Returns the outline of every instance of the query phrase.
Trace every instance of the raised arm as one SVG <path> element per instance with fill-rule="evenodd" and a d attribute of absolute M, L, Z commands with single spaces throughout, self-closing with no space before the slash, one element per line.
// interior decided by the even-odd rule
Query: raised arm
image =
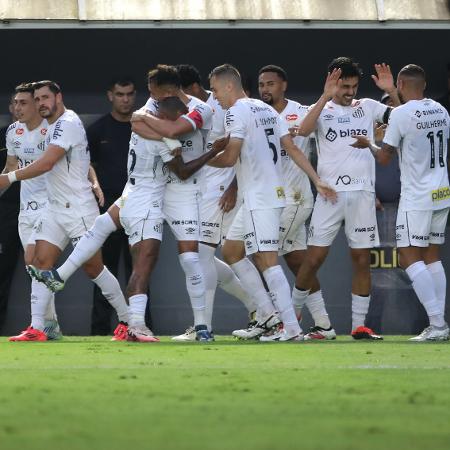
<path fill-rule="evenodd" d="M 316 103 L 311 108 L 299 126 L 295 128 L 298 135 L 305 136 L 309 136 L 316 128 L 318 119 L 327 102 L 334 96 L 341 82 L 340 79 L 341 69 L 335 69 L 330 73 L 328 73 L 325 83 L 323 93 Z"/>
<path fill-rule="evenodd" d="M 389 65 L 384 63 L 380 64 L 374 64 L 376 75 L 370 75 L 378 88 L 387 93 L 393 102 L 394 107 L 398 106 L 401 104 L 396 87 L 395 86 L 394 81 L 391 70 Z"/>

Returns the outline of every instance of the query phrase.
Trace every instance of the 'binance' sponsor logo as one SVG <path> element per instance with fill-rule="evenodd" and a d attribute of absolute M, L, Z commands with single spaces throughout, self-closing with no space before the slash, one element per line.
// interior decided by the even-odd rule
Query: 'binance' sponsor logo
<path fill-rule="evenodd" d="M 450 187 L 445 187 L 441 188 L 431 191 L 432 201 L 435 202 L 445 200 L 450 198 Z"/>

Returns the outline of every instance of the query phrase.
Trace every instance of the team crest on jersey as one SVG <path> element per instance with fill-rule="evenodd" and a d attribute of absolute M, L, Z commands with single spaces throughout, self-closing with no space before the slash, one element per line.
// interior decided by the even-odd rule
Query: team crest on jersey
<path fill-rule="evenodd" d="M 331 128 L 330 127 L 325 136 L 325 137 L 328 141 L 333 142 L 337 137 L 337 133 Z"/>
<path fill-rule="evenodd" d="M 16 134 L 18 135 L 22 135 L 24 133 L 24 129 L 23 128 L 19 128 L 16 130 Z"/>
<path fill-rule="evenodd" d="M 357 118 L 361 118 L 365 116 L 364 111 L 362 107 L 358 107 L 352 114 L 352 117 Z"/>

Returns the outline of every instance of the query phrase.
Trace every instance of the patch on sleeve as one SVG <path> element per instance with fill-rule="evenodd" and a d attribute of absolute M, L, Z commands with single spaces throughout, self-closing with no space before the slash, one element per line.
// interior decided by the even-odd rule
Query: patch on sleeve
<path fill-rule="evenodd" d="M 196 110 L 193 110 L 187 114 L 187 117 L 191 119 L 195 124 L 196 128 L 200 129 L 201 128 L 203 127 L 203 118 L 200 112 Z"/>

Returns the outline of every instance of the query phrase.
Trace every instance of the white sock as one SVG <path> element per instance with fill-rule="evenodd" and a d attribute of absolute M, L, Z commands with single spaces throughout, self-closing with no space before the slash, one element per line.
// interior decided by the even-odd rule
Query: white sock
<path fill-rule="evenodd" d="M 355 330 L 357 327 L 365 325 L 365 319 L 369 309 L 370 300 L 370 296 L 361 296 L 351 293 L 352 301 L 352 330 Z"/>
<path fill-rule="evenodd" d="M 102 246 L 111 233 L 117 230 L 116 226 L 110 215 L 108 213 L 104 213 L 96 218 L 94 224 L 83 236 L 76 245 L 72 252 L 67 259 L 57 270 L 60 277 L 65 281 L 79 268 L 95 254 Z"/>
<path fill-rule="evenodd" d="M 441 261 L 438 261 L 427 265 L 427 269 L 431 275 L 433 281 L 436 294 L 440 307 L 440 311 L 443 315 L 445 314 L 446 292 L 446 275 Z"/>
<path fill-rule="evenodd" d="M 33 279 L 31 285 L 31 314 L 32 318 L 31 325 L 34 329 L 44 330 L 45 315 L 48 307 L 49 302 L 51 301 L 52 293 L 44 284 Z"/>
<path fill-rule="evenodd" d="M 271 300 L 264 287 L 258 271 L 248 258 L 244 257 L 244 258 L 230 266 L 237 276 L 240 281 L 243 288 L 252 301 L 257 306 L 258 316 L 261 317 L 266 317 L 276 312 L 276 310 Z"/>
<path fill-rule="evenodd" d="M 217 284 L 217 275 L 216 266 L 214 261 L 216 248 L 200 243 L 199 244 L 199 259 L 205 285 L 205 319 L 208 330 L 212 331 L 212 319 L 214 302 Z"/>
<path fill-rule="evenodd" d="M 214 260 L 218 277 L 218 286 L 223 290 L 229 294 L 240 300 L 244 305 L 250 314 L 256 310 L 256 305 L 250 296 L 246 292 L 243 287 L 239 279 L 228 264 L 215 257 Z"/>
<path fill-rule="evenodd" d="M 290 335 L 297 335 L 301 333 L 301 329 L 296 316 L 292 302 L 289 284 L 280 264 L 266 269 L 263 273 L 264 278 L 270 291 L 274 297 L 274 301 L 279 312 L 285 331 Z"/>
<path fill-rule="evenodd" d="M 205 312 L 206 308 L 205 285 L 199 260 L 199 256 L 197 252 L 186 252 L 179 255 L 179 261 L 185 273 L 187 290 L 189 295 L 194 316 L 194 326 L 201 325 L 206 325 L 206 316 Z"/>
<path fill-rule="evenodd" d="M 292 301 L 298 322 L 301 319 L 302 309 L 306 302 L 309 294 L 311 290 L 301 290 L 294 286 L 292 292 Z"/>
<path fill-rule="evenodd" d="M 44 320 L 47 321 L 51 321 L 56 320 L 57 322 L 57 318 L 55 306 L 55 296 L 53 292 L 51 298 L 48 304 L 47 309 L 45 313 Z"/>
<path fill-rule="evenodd" d="M 113 306 L 117 313 L 119 321 L 123 322 L 128 323 L 128 310 L 126 302 L 118 281 L 105 265 L 103 270 L 96 278 L 92 280 L 100 289 L 103 295 L 109 303 Z"/>
<path fill-rule="evenodd" d="M 137 294 L 129 297 L 129 308 L 128 306 L 129 324 L 131 326 L 145 326 L 145 312 L 148 298 L 146 294 Z"/>
<path fill-rule="evenodd" d="M 308 296 L 306 301 L 306 305 L 314 321 L 315 325 L 325 329 L 331 328 L 331 325 L 328 314 L 326 310 L 324 301 L 321 290 L 320 290 L 313 293 Z"/>
<path fill-rule="evenodd" d="M 432 277 L 425 264 L 423 261 L 419 261 L 412 264 L 408 267 L 405 270 L 412 282 L 412 286 L 419 300 L 424 307 L 429 317 L 430 325 L 439 327 L 443 327 L 445 324 L 444 316 L 441 310 L 441 306 L 437 297 Z"/>

